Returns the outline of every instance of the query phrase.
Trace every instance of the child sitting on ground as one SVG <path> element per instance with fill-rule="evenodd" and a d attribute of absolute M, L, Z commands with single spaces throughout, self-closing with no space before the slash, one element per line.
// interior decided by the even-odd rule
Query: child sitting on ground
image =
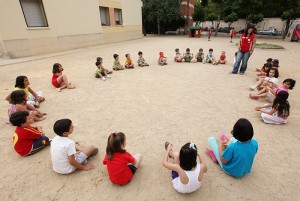
<path fill-rule="evenodd" d="M 97 57 L 96 60 L 96 62 L 100 62 L 101 64 L 101 66 L 104 70 L 106 74 L 112 74 L 113 72 L 114 71 L 109 71 L 109 70 L 103 67 L 103 59 L 101 57 Z"/>
<path fill-rule="evenodd" d="M 69 174 L 73 172 L 77 169 L 88 171 L 95 168 L 92 164 L 87 163 L 87 159 L 94 156 L 98 153 L 98 149 L 93 146 L 89 146 L 84 148 L 79 145 L 79 143 L 76 143 L 68 137 L 72 134 L 74 127 L 70 119 L 60 119 L 55 122 L 53 129 L 57 136 L 52 139 L 51 146 L 51 158 L 53 166 L 53 170 L 58 173 L 63 174 Z"/>
<path fill-rule="evenodd" d="M 268 101 L 271 102 L 273 102 L 275 98 L 280 91 L 284 91 L 288 92 L 289 88 L 291 91 L 295 85 L 296 81 L 292 79 L 289 78 L 284 80 L 282 85 L 279 87 L 274 88 L 267 86 L 265 87 L 261 90 L 256 93 L 258 94 L 250 93 L 249 96 L 250 98 L 256 100 L 260 98 L 264 98 L 268 97 Z"/>
<path fill-rule="evenodd" d="M 137 65 L 141 67 L 148 66 L 150 65 L 144 61 L 146 60 L 143 58 L 143 54 L 140 50 L 138 53 L 139 57 L 137 63 L 139 64 Z"/>
<path fill-rule="evenodd" d="M 40 91 L 37 92 L 33 91 L 29 85 L 30 85 L 28 78 L 25 76 L 19 76 L 16 78 L 15 89 L 13 90 L 21 90 L 25 91 L 26 95 L 26 97 L 27 103 L 32 105 L 37 108 L 39 108 L 40 101 L 41 102 L 42 102 L 46 99 L 43 97 L 43 93 Z M 10 94 L 6 97 L 6 100 L 10 102 L 11 99 Z"/>
<path fill-rule="evenodd" d="M 102 58 L 100 58 L 100 60 L 95 62 L 96 67 L 95 76 L 97 78 L 101 78 L 104 82 L 106 79 L 107 78 L 111 78 L 111 76 L 109 75 L 107 75 L 107 71 L 102 65 Z"/>
<path fill-rule="evenodd" d="M 128 184 L 132 179 L 137 169 L 140 164 L 142 159 L 142 155 L 141 154 L 137 154 L 133 156 L 125 150 L 126 142 L 126 138 L 123 132 L 116 132 L 111 134 L 108 138 L 107 143 L 106 154 L 103 160 L 103 164 L 107 166 L 108 173 L 110 179 L 113 184 L 122 185 Z"/>
<path fill-rule="evenodd" d="M 24 111 L 28 111 L 30 115 L 34 121 L 41 121 L 45 119 L 44 115 L 46 115 L 46 113 L 40 111 L 33 106 L 27 103 L 26 102 L 26 95 L 25 91 L 21 90 L 15 90 L 17 91 L 13 91 L 10 96 L 11 97 L 10 104 L 8 111 L 8 116 L 11 117 L 11 115 L 17 112 Z"/>
<path fill-rule="evenodd" d="M 246 119 L 240 118 L 235 124 L 232 131 L 233 136 L 230 140 L 224 135 L 222 135 L 220 140 L 217 141 L 213 136 L 208 139 L 211 149 L 206 149 L 207 154 L 212 158 L 214 162 L 218 162 L 222 169 L 228 174 L 235 177 L 240 177 L 251 172 L 253 162 L 258 149 L 258 144 L 256 140 L 252 139 L 254 134 L 252 124 Z"/>
<path fill-rule="evenodd" d="M 199 153 L 195 144 L 191 143 L 187 143 L 181 148 L 179 153 L 171 151 L 173 145 L 166 141 L 165 146 L 166 151 L 163 160 L 163 166 L 168 169 L 172 171 L 172 179 L 173 187 L 180 193 L 191 193 L 199 189 L 204 175 L 207 171 L 207 166 L 203 158 Z M 169 157 L 173 159 L 173 163 L 168 162 Z M 197 163 L 197 156 L 199 159 L 199 163 Z"/>
<path fill-rule="evenodd" d="M 226 59 L 225 51 L 222 51 L 221 54 L 220 58 L 217 63 L 220 64 L 226 64 L 227 60 Z"/>
<path fill-rule="evenodd" d="M 265 63 L 261 70 L 260 69 L 260 73 L 257 74 L 257 78 L 256 79 L 257 81 L 261 79 L 261 78 L 265 78 L 267 74 L 268 71 L 272 68 L 272 64 L 269 63 Z M 278 73 L 278 70 L 277 71 Z"/>
<path fill-rule="evenodd" d="M 192 61 L 193 63 L 193 54 L 191 53 L 189 48 L 187 48 L 186 51 L 186 53 L 184 53 L 183 58 L 185 61 L 186 62 L 191 62 Z"/>
<path fill-rule="evenodd" d="M 31 115 L 29 115 L 28 111 L 21 111 L 19 112 L 13 113 L 10 118 L 10 121 L 13 126 L 16 126 L 15 132 L 13 136 L 13 142 L 15 151 L 22 156 L 28 156 L 38 152 L 39 151 L 47 145 L 49 145 L 49 139 L 44 133 L 41 126 L 34 127 L 30 125 L 34 122 L 34 121 Z"/>
<path fill-rule="evenodd" d="M 63 69 L 61 64 L 57 63 L 56 62 L 53 66 L 52 74 L 53 72 L 52 80 L 52 84 L 56 89 L 59 93 L 62 89 L 68 88 L 66 89 L 74 89 L 75 87 L 71 85 L 71 84 L 68 80 L 66 75 L 61 72 L 65 69 Z"/>
<path fill-rule="evenodd" d="M 132 59 L 130 58 L 130 54 L 126 54 L 125 56 L 126 58 L 125 63 L 125 67 L 126 69 L 133 68 L 134 68 L 134 64 L 132 63 Z"/>
<path fill-rule="evenodd" d="M 272 88 L 276 88 L 278 84 L 278 72 L 276 68 L 271 68 L 273 69 L 268 70 L 265 78 L 260 78 L 260 80 L 254 85 L 249 87 L 251 91 L 252 90 L 260 90 L 264 87 L 268 86 Z"/>
<path fill-rule="evenodd" d="M 200 48 L 199 51 L 196 56 L 197 62 L 203 62 L 201 63 L 205 64 L 205 62 L 203 50 L 204 49 Z"/>
<path fill-rule="evenodd" d="M 186 61 L 182 58 L 181 53 L 180 53 L 178 48 L 175 49 L 175 54 L 174 61 L 177 62 L 183 62 Z"/>
<path fill-rule="evenodd" d="M 288 92 L 284 91 L 280 91 L 276 96 L 272 104 L 265 104 L 264 106 L 260 107 L 256 107 L 255 109 L 262 112 L 261 115 L 263 121 L 268 124 L 273 124 L 277 125 L 281 124 L 285 124 L 289 115 L 289 111 L 290 107 L 288 100 L 287 100 L 289 95 Z"/>
<path fill-rule="evenodd" d="M 120 63 L 119 59 L 119 55 L 118 54 L 114 54 L 113 56 L 114 60 L 113 65 L 113 70 L 117 71 L 120 70 L 124 70 L 124 68 Z"/>
<path fill-rule="evenodd" d="M 165 57 L 163 52 L 159 52 L 158 64 L 162 66 L 165 65 L 167 65 L 167 57 Z"/>
<path fill-rule="evenodd" d="M 266 62 L 260 70 L 260 68 L 256 68 L 256 71 L 259 72 L 265 71 L 264 67 L 266 63 L 267 64 L 271 64 L 272 66 L 272 61 L 273 59 L 272 58 L 268 58 L 266 61 Z"/>
<path fill-rule="evenodd" d="M 212 63 L 213 65 L 217 65 L 217 62 L 214 56 L 213 55 L 213 49 L 211 48 L 210 47 L 209 52 L 206 57 L 206 63 Z"/>

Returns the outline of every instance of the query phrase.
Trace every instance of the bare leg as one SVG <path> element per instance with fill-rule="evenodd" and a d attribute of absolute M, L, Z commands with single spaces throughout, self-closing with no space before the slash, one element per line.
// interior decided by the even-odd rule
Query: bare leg
<path fill-rule="evenodd" d="M 83 147 L 81 151 L 88 157 L 91 156 L 91 155 L 95 149 L 95 147 L 91 145 L 92 146 L 89 146 L 84 148 Z"/>
<path fill-rule="evenodd" d="M 69 82 L 66 75 L 62 75 L 58 77 L 57 80 L 57 81 L 60 85 L 60 86 L 64 85 L 62 84 L 66 84 L 66 88 L 71 89 L 75 88 L 73 85 L 72 87 L 70 82 L 69 84 Z M 63 89 L 61 87 L 60 88 Z"/>
<path fill-rule="evenodd" d="M 134 165 L 137 169 L 140 164 L 142 160 L 142 156 L 139 152 L 137 155 L 136 153 L 133 157 L 135 158 L 136 162 Z"/>

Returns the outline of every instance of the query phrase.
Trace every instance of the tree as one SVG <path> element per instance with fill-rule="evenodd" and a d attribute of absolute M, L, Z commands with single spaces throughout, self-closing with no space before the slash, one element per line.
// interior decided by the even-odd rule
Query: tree
<path fill-rule="evenodd" d="M 216 13 L 212 12 L 211 13 L 207 15 L 207 20 L 212 22 L 212 27 L 214 27 L 214 21 L 218 19 L 218 15 Z"/>
<path fill-rule="evenodd" d="M 237 14 L 234 12 L 232 13 L 231 14 L 224 17 L 223 21 L 227 23 L 228 23 L 229 28 L 232 24 L 234 22 L 238 20 Z"/>
<path fill-rule="evenodd" d="M 147 21 L 151 23 L 156 22 L 158 33 L 159 35 L 161 32 L 161 25 L 162 23 L 166 23 L 171 21 L 181 19 L 180 4 L 179 0 L 142 0 L 143 4 L 142 8 L 144 21 Z"/>
<path fill-rule="evenodd" d="M 290 1 L 286 3 L 286 10 L 282 13 L 281 17 L 282 21 L 285 21 L 285 27 L 283 35 L 283 39 L 285 38 L 291 25 L 293 24 L 294 20 L 300 17 L 300 2 L 296 0 L 290 0 Z"/>
<path fill-rule="evenodd" d="M 263 21 L 264 15 L 261 13 L 257 13 L 259 14 L 249 14 L 247 17 L 247 21 L 252 23 L 252 24 L 256 25 L 260 22 Z"/>
<path fill-rule="evenodd" d="M 192 16 L 193 20 L 196 24 L 196 26 L 199 26 L 201 22 L 205 21 L 205 14 L 204 10 L 199 1 L 196 1 L 194 5 L 194 12 Z"/>

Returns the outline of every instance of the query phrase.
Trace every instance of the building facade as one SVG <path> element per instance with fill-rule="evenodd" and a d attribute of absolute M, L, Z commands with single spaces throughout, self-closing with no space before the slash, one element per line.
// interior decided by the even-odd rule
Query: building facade
<path fill-rule="evenodd" d="M 191 26 L 193 25 L 193 21 L 192 16 L 194 12 L 194 6 L 195 0 L 181 0 L 181 12 L 184 17 L 189 19 L 188 21 L 188 25 Z"/>
<path fill-rule="evenodd" d="M 0 1 L 0 57 L 16 58 L 56 52 L 78 48 L 134 39 L 142 37 L 142 15 L 141 10 L 142 4 L 141 0 L 91 0 L 87 1 L 75 0 L 53 0 L 49 1 L 43 0 L 12 0 L 8 1 Z"/>

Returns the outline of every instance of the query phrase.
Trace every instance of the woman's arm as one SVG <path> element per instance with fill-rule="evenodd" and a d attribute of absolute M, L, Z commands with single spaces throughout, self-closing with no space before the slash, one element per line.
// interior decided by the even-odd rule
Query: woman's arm
<path fill-rule="evenodd" d="M 253 40 L 252 47 L 250 51 L 250 55 L 252 55 L 255 47 L 256 45 L 256 36 Z"/>

